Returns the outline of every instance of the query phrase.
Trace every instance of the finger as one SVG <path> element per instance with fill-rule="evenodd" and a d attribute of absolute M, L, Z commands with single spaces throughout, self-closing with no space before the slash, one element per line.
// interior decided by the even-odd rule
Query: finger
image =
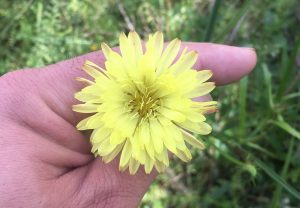
<path fill-rule="evenodd" d="M 194 98 L 192 100 L 199 102 L 208 101 L 212 100 L 211 96 L 209 95 L 211 94 L 208 94 L 206 95 Z"/>
<path fill-rule="evenodd" d="M 194 68 L 199 70 L 204 69 L 209 69 L 213 71 L 213 79 L 217 85 L 222 85 L 230 83 L 237 81 L 252 71 L 256 64 L 257 59 L 255 50 L 251 48 L 245 48 L 215 44 L 207 43 L 183 43 L 182 49 L 187 46 L 189 50 L 195 50 L 198 54 L 198 59 L 194 67 Z"/>

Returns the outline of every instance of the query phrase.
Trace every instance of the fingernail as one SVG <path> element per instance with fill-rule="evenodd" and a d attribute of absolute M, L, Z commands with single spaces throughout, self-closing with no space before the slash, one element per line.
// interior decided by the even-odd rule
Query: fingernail
<path fill-rule="evenodd" d="M 256 49 L 252 47 L 243 47 L 243 48 L 254 51 L 255 53 L 256 51 Z"/>

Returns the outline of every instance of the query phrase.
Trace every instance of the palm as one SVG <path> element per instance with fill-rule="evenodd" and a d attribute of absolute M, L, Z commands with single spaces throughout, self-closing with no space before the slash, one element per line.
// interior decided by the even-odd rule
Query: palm
<path fill-rule="evenodd" d="M 32 207 L 36 204 L 42 203 L 46 207 L 58 207 L 61 205 L 68 207 L 86 207 L 89 205 L 101 205 L 106 203 L 113 204 L 115 199 L 119 197 L 124 198 L 128 197 L 129 203 L 132 197 L 137 197 L 133 200 L 137 202 L 145 190 L 138 190 L 140 194 L 131 196 L 131 192 L 125 189 L 131 190 L 134 189 L 136 183 L 142 182 L 145 183 L 148 177 L 140 173 L 136 176 L 132 177 L 125 173 L 120 173 L 117 168 L 117 164 L 113 163 L 108 165 L 103 165 L 100 159 L 95 159 L 89 152 L 89 146 L 88 139 L 74 128 L 74 124 L 78 121 L 79 117 L 71 111 L 71 105 L 74 102 L 73 95 L 76 89 L 71 87 L 67 87 L 63 89 L 56 89 L 56 83 L 50 81 L 48 75 L 35 71 L 23 71 L 7 76 L 3 83 L 12 84 L 23 83 L 24 88 L 16 88 L 8 89 L 5 95 L 14 94 L 13 100 L 7 101 L 3 109 L 9 108 L 9 111 L 1 112 L 12 117 L 11 119 L 7 119 L 1 121 L 1 132 L 5 132 L 4 139 L 6 152 L 1 152 L 1 164 L 5 164 L 9 159 L 10 163 L 5 171 L 1 171 L 1 178 L 6 178 L 5 183 L 13 182 L 19 185 L 11 188 L 7 193 L 18 193 L 18 200 L 25 200 L 22 204 L 26 207 Z M 36 201 L 27 201 L 28 196 L 37 199 Z M 23 192 L 20 190 L 27 190 L 29 187 L 29 191 Z M 6 176 L 7 172 L 14 173 Z M 16 202 L 11 199 L 12 204 Z"/>
<path fill-rule="evenodd" d="M 88 207 L 92 206 L 101 207 L 133 207 L 137 205 L 151 182 L 156 174 L 146 175 L 141 169 L 135 176 L 131 176 L 126 172 L 122 173 L 118 171 L 118 165 L 116 160 L 109 164 L 103 164 L 100 159 L 95 159 L 90 153 L 88 137 L 76 130 L 75 125 L 82 117 L 71 110 L 71 106 L 77 102 L 73 97 L 74 93 L 84 86 L 76 82 L 74 77 L 85 76 L 79 69 L 84 60 L 88 59 L 100 64 L 104 61 L 98 53 L 93 53 L 46 67 L 41 70 L 29 70 L 12 73 L 1 79 L 0 84 L 1 88 L 0 97 L 3 98 L 0 104 L 0 127 L 1 131 L 0 150 L 0 185 L 7 187 L 0 189 L 0 196 L 5 201 L 0 201 L 0 205 L 7 207 L 14 207 L 20 205 L 27 207 L 43 206 L 48 207 Z M 236 64 L 245 63 L 244 67 L 231 64 L 231 77 L 227 72 L 225 80 L 216 65 L 215 69 L 206 60 L 206 65 L 215 71 L 215 80 L 220 83 L 225 83 L 236 80 L 252 69 L 255 63 L 255 54 L 246 50 L 245 54 L 250 61 L 239 59 Z M 208 48 L 208 52 L 214 50 L 216 46 L 191 44 L 197 51 L 201 48 Z M 217 46 L 229 51 L 240 50 L 222 46 Z M 232 58 L 231 53 L 227 56 Z"/>

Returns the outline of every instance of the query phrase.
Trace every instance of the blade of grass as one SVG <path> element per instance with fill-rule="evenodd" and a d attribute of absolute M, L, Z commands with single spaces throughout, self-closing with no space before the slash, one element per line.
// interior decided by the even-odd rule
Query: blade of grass
<path fill-rule="evenodd" d="M 254 160 L 257 166 L 260 168 L 275 181 L 280 185 L 287 191 L 296 198 L 300 200 L 300 193 L 289 184 L 281 177 L 269 167 L 263 162 L 256 158 Z"/>
<path fill-rule="evenodd" d="M 279 127 L 291 135 L 295 137 L 300 140 L 300 132 L 298 131 L 289 124 L 283 120 L 279 120 L 281 121 L 269 121 L 269 123 L 271 123 Z"/>
<path fill-rule="evenodd" d="M 267 92 L 267 98 L 268 104 L 270 109 L 273 109 L 274 105 L 272 91 L 272 87 L 271 74 L 269 70 L 267 65 L 264 63 L 263 62 L 262 66 L 264 78 L 264 80 Z"/>
<path fill-rule="evenodd" d="M 292 93 L 285 96 L 284 97 L 283 99 L 286 100 L 292 99 L 300 97 L 300 92 L 295 92 L 297 93 Z"/>
<path fill-rule="evenodd" d="M 220 148 L 213 142 L 209 142 L 210 146 L 211 145 L 218 150 L 220 154 L 233 163 L 234 163 L 239 166 L 244 166 L 245 164 L 241 161 L 235 158 Z M 214 139 L 216 139 L 215 137 Z"/>
<path fill-rule="evenodd" d="M 249 142 L 245 144 L 247 145 L 247 146 L 257 150 L 273 158 L 279 159 L 278 155 L 277 155 L 262 147 L 257 144 L 250 142 Z"/>
<path fill-rule="evenodd" d="M 295 64 L 296 57 L 300 47 L 300 35 L 298 32 L 298 36 L 296 35 L 295 37 L 299 37 L 296 40 L 295 45 L 291 53 L 290 58 L 288 61 L 288 63 L 284 71 L 282 78 L 280 82 L 279 89 L 277 95 L 278 100 L 281 100 L 288 86 L 288 84 L 293 73 L 293 69 Z"/>
<path fill-rule="evenodd" d="M 207 29 L 206 28 L 205 38 L 204 36 L 204 41 L 207 42 L 211 40 L 212 34 L 214 29 L 217 16 L 218 12 L 221 2 L 221 0 L 215 0 L 214 7 L 213 5 L 212 13 L 211 13 Z"/>
<path fill-rule="evenodd" d="M 38 2 L 37 6 L 36 17 L 36 27 L 37 31 L 41 31 L 41 26 L 43 14 L 43 8 L 44 10 L 43 5 L 41 2 Z"/>
<path fill-rule="evenodd" d="M 285 161 L 284 166 L 281 172 L 281 176 L 285 181 L 287 173 L 287 172 L 289 168 L 290 163 L 292 158 L 293 149 L 294 145 L 294 139 L 291 139 L 289 146 L 288 152 Z M 278 184 L 274 193 L 273 196 L 272 202 L 270 208 L 275 207 L 278 205 L 281 197 L 282 191 L 282 186 L 281 186 Z"/>
<path fill-rule="evenodd" d="M 253 1 L 249 0 L 247 0 L 233 17 L 229 23 L 226 25 L 228 25 L 224 31 L 216 38 L 215 38 L 213 42 L 224 42 L 226 38 L 236 26 L 239 22 L 241 20 L 243 21 L 242 17 L 250 10 L 250 6 Z"/>
<path fill-rule="evenodd" d="M 246 105 L 247 93 L 248 81 L 248 77 L 244 77 L 240 82 L 239 97 L 239 114 L 240 126 L 239 131 L 241 139 L 242 138 L 245 136 L 246 128 Z"/>
<path fill-rule="evenodd" d="M 248 171 L 254 178 L 256 175 L 256 171 L 257 173 L 255 166 L 253 164 L 247 163 L 238 159 L 237 159 L 229 153 L 223 150 L 216 145 L 212 142 L 210 144 L 215 147 L 224 158 L 240 167 L 242 169 Z"/>

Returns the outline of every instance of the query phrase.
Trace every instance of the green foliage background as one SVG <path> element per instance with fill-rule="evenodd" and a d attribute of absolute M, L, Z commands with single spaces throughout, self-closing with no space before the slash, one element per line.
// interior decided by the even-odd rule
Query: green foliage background
<path fill-rule="evenodd" d="M 176 0 L 148 0 L 144 1 L 132 0 L 117 1 L 107 0 L 73 0 L 69 1 L 51 0 L 33 0 L 29 1 L 13 0 L 1 0 L 0 15 L 0 74 L 16 69 L 41 66 L 99 49 L 100 42 L 104 41 L 112 45 L 116 45 L 120 31 L 128 31 L 133 28 L 144 37 L 149 33 L 159 30 L 164 32 L 167 40 L 177 37 L 187 41 L 208 41 L 255 48 L 258 54 L 258 65 L 250 76 L 233 85 L 219 88 L 213 93 L 214 99 L 220 101 L 220 111 L 210 118 L 215 131 L 205 139 L 208 148 L 204 151 L 193 150 L 193 161 L 187 165 L 174 159 L 172 168 L 158 178 L 144 197 L 141 207 L 266 207 L 300 207 L 300 95 L 300 59 L 299 55 L 300 37 L 300 2 L 296 0 Z"/>

